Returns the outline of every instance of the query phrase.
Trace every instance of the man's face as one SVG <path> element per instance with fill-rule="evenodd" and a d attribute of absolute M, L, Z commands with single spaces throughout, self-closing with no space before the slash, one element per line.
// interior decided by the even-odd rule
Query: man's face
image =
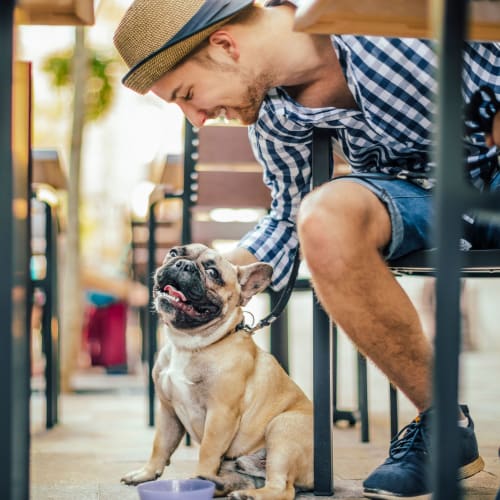
<path fill-rule="evenodd" d="M 222 62 L 209 58 L 207 54 L 203 52 L 191 57 L 157 81 L 151 90 L 163 100 L 178 104 L 181 109 L 193 126 L 200 127 L 209 119 L 224 116 L 228 119 L 235 119 L 246 125 L 254 123 L 257 119 L 260 106 L 269 88 L 264 78 L 254 76 L 240 64 L 233 62 Z"/>

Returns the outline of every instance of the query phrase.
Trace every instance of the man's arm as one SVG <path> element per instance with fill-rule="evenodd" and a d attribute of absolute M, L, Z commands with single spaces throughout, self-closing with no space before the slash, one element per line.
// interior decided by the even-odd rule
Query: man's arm
<path fill-rule="evenodd" d="M 497 112 L 493 121 L 492 134 L 486 136 L 486 141 L 488 146 L 491 147 L 496 144 L 499 148 L 500 146 L 500 112 Z"/>
<path fill-rule="evenodd" d="M 264 181 L 271 191 L 272 201 L 269 213 L 260 220 L 253 230 L 243 236 L 238 246 L 241 250 L 236 250 L 232 257 L 240 262 L 253 262 L 258 261 L 270 264 L 273 268 L 272 289 L 278 290 L 285 286 L 292 269 L 293 261 L 298 244 L 295 222 L 301 200 L 309 192 L 311 171 L 310 166 L 312 131 L 311 125 L 299 123 L 289 118 L 280 108 L 282 104 L 279 93 L 275 90 L 272 97 L 265 101 L 258 122 L 249 128 L 249 134 L 254 154 L 264 168 Z M 255 260 L 249 261 L 249 254 L 253 254 Z"/>
<path fill-rule="evenodd" d="M 233 250 L 229 252 L 223 254 L 225 258 L 226 258 L 235 265 L 241 266 L 250 264 L 254 263 L 258 261 L 256 257 L 252 253 L 246 249 L 242 247 L 238 247 Z"/>

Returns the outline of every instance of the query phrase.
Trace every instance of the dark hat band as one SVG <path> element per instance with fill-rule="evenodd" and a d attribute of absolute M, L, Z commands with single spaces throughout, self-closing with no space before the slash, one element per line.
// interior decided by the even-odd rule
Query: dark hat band
<path fill-rule="evenodd" d="M 152 52 L 133 66 L 122 79 L 124 83 L 131 74 L 158 54 L 172 46 L 211 26 L 232 16 L 242 10 L 242 2 L 235 2 L 231 0 L 206 0 L 200 8 L 188 22 L 169 40 L 164 45 Z M 253 0 L 248 0 L 247 6 L 253 4 Z"/>

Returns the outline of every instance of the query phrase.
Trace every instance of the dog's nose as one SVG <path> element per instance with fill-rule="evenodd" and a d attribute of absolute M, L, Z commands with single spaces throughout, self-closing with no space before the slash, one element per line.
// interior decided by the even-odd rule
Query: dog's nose
<path fill-rule="evenodd" d="M 184 271 L 191 274 L 195 272 L 196 271 L 196 267 L 194 263 L 192 261 L 184 259 L 181 259 L 176 262 L 174 266 L 179 272 Z"/>

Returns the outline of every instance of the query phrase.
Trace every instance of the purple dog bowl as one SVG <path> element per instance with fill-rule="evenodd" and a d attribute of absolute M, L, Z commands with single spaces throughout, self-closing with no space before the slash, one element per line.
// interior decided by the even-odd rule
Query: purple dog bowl
<path fill-rule="evenodd" d="M 202 479 L 173 479 L 171 480 L 159 480 L 142 483 L 137 486 L 139 496 L 141 500 L 209 500 L 213 497 L 215 486 L 213 482 Z"/>

